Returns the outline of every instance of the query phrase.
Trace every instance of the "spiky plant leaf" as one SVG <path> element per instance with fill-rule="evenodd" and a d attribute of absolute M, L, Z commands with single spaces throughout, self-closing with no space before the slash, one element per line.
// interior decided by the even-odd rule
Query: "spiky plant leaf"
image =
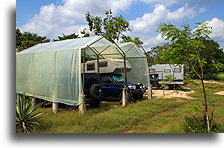
<path fill-rule="evenodd" d="M 33 107 L 32 104 L 31 100 L 27 101 L 25 95 L 17 95 L 16 108 L 16 128 L 18 132 L 29 132 L 33 130 L 36 126 L 40 126 L 38 119 L 40 119 L 44 113 L 42 112 L 36 112 L 39 107 L 40 109 L 40 107 L 43 103 L 37 105 Z"/>

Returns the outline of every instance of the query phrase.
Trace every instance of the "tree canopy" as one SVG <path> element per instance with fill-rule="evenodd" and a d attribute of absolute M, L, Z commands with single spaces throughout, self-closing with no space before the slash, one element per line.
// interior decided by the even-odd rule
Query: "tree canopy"
<path fill-rule="evenodd" d="M 89 37 L 91 32 L 92 34 L 99 36 L 103 36 L 108 40 L 112 42 L 115 40 L 117 42 L 132 42 L 136 44 L 137 46 L 141 46 L 143 43 L 140 39 L 140 37 L 136 37 L 132 38 L 129 36 L 123 34 L 131 31 L 128 20 L 127 22 L 124 17 L 120 15 L 121 16 L 113 16 L 111 10 L 105 12 L 106 17 L 104 18 L 103 18 L 99 16 L 94 16 L 87 12 L 85 18 L 88 24 L 88 28 L 90 32 L 89 33 L 85 27 L 85 29 L 81 31 L 81 35 L 74 33 L 76 32 L 67 35 L 63 34 L 61 35 L 63 36 L 58 36 L 58 39 L 54 39 L 54 41 L 69 39 L 85 37 Z"/>
<path fill-rule="evenodd" d="M 79 38 L 79 35 L 75 33 L 73 33 L 68 35 L 62 34 L 62 36 L 58 36 L 58 39 L 54 39 L 54 41 L 62 40 L 71 39 Z"/>
<path fill-rule="evenodd" d="M 198 53 L 203 60 L 203 64 L 204 74 L 206 76 L 212 73 L 217 73 L 224 72 L 224 54 L 223 50 L 216 41 L 210 39 L 208 35 L 210 32 L 209 28 L 203 24 L 198 25 L 197 28 L 192 29 L 191 30 L 189 25 L 182 25 L 183 29 L 182 30 L 172 25 L 162 24 L 164 25 L 161 25 L 158 31 L 162 33 L 164 38 L 171 41 L 169 42 L 171 43 L 167 43 L 162 46 L 158 46 L 154 47 L 149 51 L 147 52 L 149 61 L 149 64 L 153 65 L 154 64 L 164 64 L 168 62 L 170 63 L 174 63 L 185 64 L 189 65 L 194 62 L 195 57 Z M 201 29 L 207 29 L 205 33 L 201 33 L 199 32 L 203 30 Z M 185 59 L 185 57 L 190 57 L 189 59 Z M 195 65 L 200 66 L 199 65 L 195 63 Z M 202 26 L 199 25 L 204 25 Z"/>
<path fill-rule="evenodd" d="M 33 33 L 27 32 L 22 33 L 20 30 L 20 29 L 17 28 L 16 31 L 16 48 L 19 49 L 25 49 L 30 47 L 34 45 L 42 42 L 46 42 L 51 41 L 45 37 L 39 36 L 38 35 Z"/>
<path fill-rule="evenodd" d="M 110 41 L 113 42 L 114 39 L 117 42 L 133 42 L 137 45 L 140 46 L 144 43 L 140 40 L 140 37 L 134 37 L 134 39 L 133 39 L 129 36 L 123 34 L 131 31 L 129 24 L 121 15 L 119 16 L 113 16 L 111 10 L 105 12 L 106 17 L 104 18 L 103 18 L 99 16 L 93 16 L 88 12 L 86 15 L 86 21 L 88 22 L 89 30 L 95 34 L 96 35 L 101 35 L 103 36 Z"/>

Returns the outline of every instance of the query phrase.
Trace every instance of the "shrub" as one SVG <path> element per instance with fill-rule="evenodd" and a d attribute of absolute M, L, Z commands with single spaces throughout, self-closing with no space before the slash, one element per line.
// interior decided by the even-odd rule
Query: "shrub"
<path fill-rule="evenodd" d="M 185 120 L 184 132 L 187 133 L 208 133 L 207 126 L 206 122 L 203 116 L 199 116 L 201 117 L 186 117 Z M 223 128 L 220 124 L 216 123 L 213 119 L 210 124 L 211 124 L 211 133 L 222 133 L 224 129 Z"/>
<path fill-rule="evenodd" d="M 216 74 L 206 74 L 205 79 L 208 80 L 224 80 L 224 73 L 220 73 Z"/>
<path fill-rule="evenodd" d="M 224 80 L 224 73 L 220 73 L 218 74 L 217 75 L 217 80 Z"/>
<path fill-rule="evenodd" d="M 38 121 L 38 119 L 42 117 L 43 112 L 37 112 L 37 109 L 44 103 L 40 104 L 39 104 L 34 107 L 32 105 L 31 100 L 28 96 L 29 99 L 27 100 L 25 95 L 17 95 L 16 106 L 16 132 L 29 132 L 36 128 L 35 127 L 40 125 Z"/>

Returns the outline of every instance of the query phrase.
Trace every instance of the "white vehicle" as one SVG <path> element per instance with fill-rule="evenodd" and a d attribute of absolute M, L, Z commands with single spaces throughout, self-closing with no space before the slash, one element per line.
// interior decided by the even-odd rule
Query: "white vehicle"
<path fill-rule="evenodd" d="M 150 68 L 150 82 L 152 85 L 153 86 L 158 87 L 162 84 L 168 75 L 171 75 L 173 77 L 173 81 L 171 82 L 165 82 L 168 86 L 172 86 L 171 87 L 175 85 L 176 86 L 185 85 L 186 83 L 187 82 L 183 82 L 184 78 L 184 76 L 187 72 L 188 70 L 186 65 L 182 64 L 155 64 L 157 65 L 152 65 Z"/>
<path fill-rule="evenodd" d="M 99 70 L 97 64 L 98 64 L 97 60 L 87 61 L 85 64 L 85 73 L 98 73 L 98 69 L 99 71 L 99 73 L 117 73 L 115 74 L 122 73 L 124 70 L 124 60 L 122 59 L 115 59 L 110 58 L 106 59 L 100 59 L 99 62 Z M 132 68 L 129 62 L 127 60 L 126 63 L 126 71 L 129 72 L 130 72 Z M 80 67 L 82 67 L 81 71 L 83 74 L 83 63 L 82 66 Z"/>

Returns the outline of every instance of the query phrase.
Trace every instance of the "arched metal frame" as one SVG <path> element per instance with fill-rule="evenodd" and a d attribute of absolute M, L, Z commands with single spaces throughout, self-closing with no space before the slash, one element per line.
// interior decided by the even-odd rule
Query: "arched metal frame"
<path fill-rule="evenodd" d="M 118 52 L 119 54 L 102 54 L 104 51 L 108 49 L 111 45 L 109 45 L 100 52 L 98 52 L 96 48 L 92 47 L 90 47 L 105 37 L 102 37 L 98 39 L 92 43 L 88 45 L 84 48 L 82 49 L 83 53 L 83 60 L 84 58 L 83 63 L 84 63 L 88 62 L 84 59 L 86 59 L 86 49 L 89 48 L 95 55 L 96 57 L 97 55 L 97 70 L 99 75 L 99 58 L 100 56 L 104 58 L 104 56 L 102 55 L 112 55 L 110 56 L 117 55 L 121 55 L 124 61 L 124 87 L 128 87 L 126 85 L 127 81 L 127 77 L 126 64 L 126 60 L 129 58 L 146 58 L 147 60 L 147 54 L 143 47 L 141 46 L 140 46 L 146 56 L 144 57 L 128 57 L 127 59 L 126 55 L 134 46 L 135 44 L 125 52 L 118 44 L 111 39 L 114 42 L 111 44 L 114 44 L 116 48 L 115 48 Z M 85 83 L 84 84 L 85 79 L 84 77 L 85 75 L 85 64 L 83 64 L 83 84 L 82 86 L 84 91 Z"/>

